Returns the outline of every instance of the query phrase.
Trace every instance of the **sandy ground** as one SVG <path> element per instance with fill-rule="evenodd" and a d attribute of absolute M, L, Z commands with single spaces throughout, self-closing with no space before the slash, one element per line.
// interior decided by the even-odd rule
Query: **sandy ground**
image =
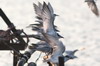
<path fill-rule="evenodd" d="M 62 40 L 66 47 L 66 50 L 72 50 L 81 48 L 85 48 L 85 49 L 76 53 L 76 56 L 78 56 L 78 58 L 73 60 L 71 60 L 65 63 L 65 66 L 100 66 L 100 17 L 96 17 L 90 10 L 87 5 L 84 1 L 85 0 L 45 0 L 46 2 L 50 2 L 54 8 L 56 14 L 60 15 L 60 16 L 56 18 L 55 22 L 58 27 L 58 28 L 61 32 L 59 33 L 64 36 L 64 40 L 63 38 Z M 32 31 L 31 30 L 26 28 L 29 24 L 34 23 L 35 19 L 35 15 L 32 3 L 37 3 L 39 1 L 39 2 L 43 2 L 43 0 L 11 0 L 0 0 L 0 6 L 12 22 L 15 24 L 16 28 L 24 29 L 25 32 L 28 33 L 30 32 L 31 35 Z M 0 51 L 0 66 L 13 66 L 12 63 L 12 53 L 11 55 L 10 51 Z M 7 27 L 1 18 L 0 19 L 0 29 L 7 29 Z M 35 52 L 32 56 L 30 60 L 28 61 L 35 61 L 37 57 L 38 54 L 39 56 L 39 52 Z M 41 66 L 42 63 L 42 66 L 47 66 L 46 63 L 44 63 L 42 62 L 42 58 L 39 58 L 41 59 L 37 62 L 38 66 Z M 100 6 L 100 5 L 100 1 L 98 0 L 97 1 L 97 5 Z M 34 40 L 33 38 L 31 42 L 34 42 Z M 99 6 L 99 11 L 100 9 L 100 7 Z"/>

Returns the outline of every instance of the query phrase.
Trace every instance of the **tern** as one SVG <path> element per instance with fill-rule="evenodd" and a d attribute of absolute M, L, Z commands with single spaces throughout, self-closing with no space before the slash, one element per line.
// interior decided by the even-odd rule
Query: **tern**
<path fill-rule="evenodd" d="M 48 58 L 45 58 L 44 61 L 46 62 L 50 62 L 54 64 L 56 64 L 57 63 L 58 65 L 58 60 L 59 56 L 62 56 L 65 50 L 65 46 L 64 45 L 59 39 L 59 37 L 62 37 L 57 33 L 57 29 L 56 31 L 54 23 L 55 17 L 58 15 L 54 14 L 54 11 L 50 3 L 46 4 L 44 1 L 43 5 L 40 3 L 37 4 L 39 5 L 33 4 L 34 6 L 35 12 L 37 15 L 37 17 L 35 18 L 37 18 L 39 23 L 42 24 L 42 30 L 43 30 L 42 32 L 40 28 L 40 31 L 43 36 L 47 45 L 48 43 L 49 45 L 52 49 L 52 51 L 49 55 L 48 53 Z M 40 4 L 41 6 L 42 7 L 39 6 Z"/>
<path fill-rule="evenodd" d="M 55 25 L 54 24 L 55 17 L 58 15 L 54 14 L 54 13 L 53 9 L 50 3 L 48 3 L 48 6 L 44 1 L 43 6 L 39 1 L 38 5 L 34 4 L 33 3 L 35 11 L 35 12 L 37 15 L 37 19 L 39 19 L 35 21 L 39 21 L 38 22 L 43 24 L 43 28 L 44 32 L 48 33 L 47 32 L 50 34 L 52 34 L 52 35 L 57 37 L 57 33 L 56 32 L 60 30 L 57 30 Z M 47 19 L 51 18 L 50 19 L 50 20 Z M 41 4 L 41 8 L 40 6 Z M 47 18 L 46 19 L 46 17 L 47 17 Z M 49 23 L 49 21 L 50 21 L 50 22 Z M 47 24 L 47 22 L 48 22 L 48 23 Z"/>
<path fill-rule="evenodd" d="M 36 17 L 38 20 L 35 21 L 38 22 L 38 24 L 30 24 L 28 27 L 32 27 L 32 29 L 33 31 L 37 31 L 39 36 L 41 36 L 41 33 L 39 32 L 39 30 L 43 29 L 45 32 L 47 31 L 49 34 L 52 34 L 54 36 L 58 38 L 65 38 L 58 33 L 60 31 L 57 29 L 57 26 L 54 25 L 54 19 L 55 19 L 55 16 L 59 16 L 55 14 L 55 15 L 53 9 L 50 3 L 48 3 L 48 5 L 44 2 L 44 4 L 42 5 L 40 2 L 38 2 L 38 5 L 36 5 L 35 3 L 33 5 L 34 6 L 34 9 L 37 16 Z M 50 10 L 49 12 L 47 12 L 47 15 L 48 13 L 51 13 L 51 17 L 50 18 L 52 20 L 51 23 L 50 23 L 51 25 L 49 25 L 49 23 L 46 23 L 46 21 L 44 21 L 44 19 L 47 16 L 43 17 L 44 16 L 44 12 L 45 10 Z M 47 7 L 45 8 L 45 6 Z M 48 29 L 47 27 L 49 27 Z M 47 5 L 47 6 L 46 5 Z M 48 20 L 48 19 L 47 19 Z M 48 22 L 48 21 L 47 21 Z M 50 26 L 51 26 L 51 27 Z"/>
<path fill-rule="evenodd" d="M 35 31 L 37 31 L 39 36 L 40 36 L 44 39 L 42 40 L 41 40 L 36 44 L 31 44 L 33 45 L 29 46 L 29 50 L 32 51 L 32 48 L 38 51 L 40 51 L 46 53 L 46 54 L 43 58 L 44 60 L 42 61 L 46 62 L 50 62 L 52 65 L 57 66 L 58 66 L 59 62 L 59 59 L 57 59 L 61 56 L 65 57 L 64 58 L 64 60 L 65 62 L 70 59 L 76 58 L 76 56 L 74 56 L 74 53 L 77 51 L 72 51 L 69 53 L 65 52 L 65 47 L 63 43 L 60 39 L 61 38 L 63 38 L 63 36 L 59 35 L 61 34 L 56 33 L 60 31 L 56 28 L 58 27 L 54 25 L 54 21 L 56 16 L 57 16 L 59 15 L 55 14 L 53 8 L 50 3 L 46 4 L 44 1 L 42 5 L 39 1 L 37 6 L 35 3 L 33 4 L 35 12 L 37 16 L 36 15 L 37 20 L 35 21 L 39 23 L 37 24 L 33 24 L 29 25 L 32 26 L 32 30 Z M 64 52 L 68 54 L 64 56 L 63 54 Z"/>

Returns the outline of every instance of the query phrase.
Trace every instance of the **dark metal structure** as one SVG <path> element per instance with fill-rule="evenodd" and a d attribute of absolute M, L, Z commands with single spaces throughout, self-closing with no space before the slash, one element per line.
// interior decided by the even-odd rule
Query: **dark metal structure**
<path fill-rule="evenodd" d="M 61 56 L 59 58 L 59 66 L 64 66 L 64 58 L 65 57 Z"/>
<path fill-rule="evenodd" d="M 18 56 L 15 55 L 18 55 L 19 51 L 20 50 L 24 50 L 27 45 L 27 44 L 23 39 L 20 34 L 19 32 L 18 34 L 18 31 L 13 24 L 12 22 L 11 24 L 11 22 L 5 14 L 1 8 L 0 9 L 0 16 L 4 21 L 7 25 L 10 30 L 10 33 L 11 31 L 14 36 L 18 41 L 18 43 L 9 42 L 11 41 L 9 40 L 8 42 L 5 40 L 6 41 L 2 40 L 1 36 L 0 39 L 1 37 L 0 41 L 1 39 L 0 44 L 0 50 L 13 50 L 14 52 L 13 58 L 14 62 L 13 61 L 13 66 L 16 66 L 18 60 Z M 6 31 L 5 30 L 5 32 L 6 32 Z M 4 42 L 3 43 L 3 41 L 4 41 Z"/>

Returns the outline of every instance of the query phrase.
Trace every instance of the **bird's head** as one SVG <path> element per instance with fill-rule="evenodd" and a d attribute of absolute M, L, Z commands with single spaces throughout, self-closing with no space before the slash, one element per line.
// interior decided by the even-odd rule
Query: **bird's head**
<path fill-rule="evenodd" d="M 78 57 L 74 55 L 76 54 L 75 53 L 79 50 L 77 49 L 72 51 L 68 50 L 70 51 L 65 51 L 65 55 L 64 56 L 69 59 L 73 59 Z"/>

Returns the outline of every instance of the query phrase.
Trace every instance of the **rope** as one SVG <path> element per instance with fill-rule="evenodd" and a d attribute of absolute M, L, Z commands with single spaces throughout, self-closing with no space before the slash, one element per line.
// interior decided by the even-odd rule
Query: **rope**
<path fill-rule="evenodd" d="M 36 60 L 35 63 L 38 61 L 42 54 L 42 51 L 39 56 Z"/>

